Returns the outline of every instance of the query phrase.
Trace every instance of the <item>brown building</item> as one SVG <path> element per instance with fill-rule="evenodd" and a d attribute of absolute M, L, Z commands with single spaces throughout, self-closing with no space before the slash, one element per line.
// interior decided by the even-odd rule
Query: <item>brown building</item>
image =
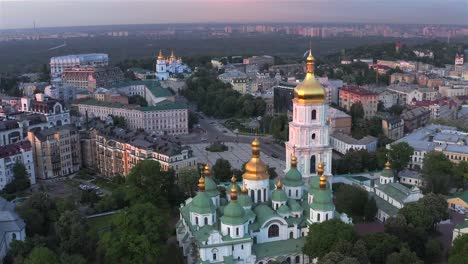
<path fill-rule="evenodd" d="M 340 107 L 344 108 L 348 111 L 350 111 L 352 105 L 356 103 L 361 102 L 364 110 L 364 117 L 369 118 L 375 115 L 377 111 L 378 98 L 377 94 L 357 86 L 343 86 L 339 91 L 339 103 Z"/>
<path fill-rule="evenodd" d="M 105 67 L 95 68 L 91 67 L 79 68 L 67 68 L 63 71 L 62 76 L 62 81 L 75 87 L 80 88 L 87 89 L 92 92 L 99 87 L 102 87 L 111 84 L 121 82 L 124 80 L 124 76 L 120 68 L 116 67 L 112 67 Z"/>
<path fill-rule="evenodd" d="M 382 119 L 382 129 L 385 136 L 393 140 L 397 140 L 403 137 L 404 135 L 404 120 L 399 116 L 395 116 L 391 117 Z"/>
<path fill-rule="evenodd" d="M 28 139 L 32 144 L 35 163 L 36 178 L 41 179 L 49 179 L 68 175 L 76 172 L 80 169 L 81 161 L 80 142 L 79 135 L 76 129 L 68 124 L 64 126 L 56 127 L 42 130 L 38 129 L 33 129 L 28 132 Z"/>
<path fill-rule="evenodd" d="M 327 113 L 327 119 L 329 123 L 330 133 L 331 134 L 338 132 L 341 133 L 349 135 L 351 134 L 351 129 L 352 123 L 351 116 L 342 111 L 332 107 L 330 107 Z"/>
<path fill-rule="evenodd" d="M 390 77 L 390 84 L 401 83 L 413 83 L 415 80 L 415 76 L 414 74 L 406 73 L 392 73 Z"/>
<path fill-rule="evenodd" d="M 403 118 L 404 124 L 404 132 L 407 133 L 411 132 L 415 129 L 425 126 L 428 122 L 430 118 L 431 114 L 430 110 L 423 107 L 414 107 L 414 108 L 407 110 L 405 110 L 401 115 L 402 120 Z"/>

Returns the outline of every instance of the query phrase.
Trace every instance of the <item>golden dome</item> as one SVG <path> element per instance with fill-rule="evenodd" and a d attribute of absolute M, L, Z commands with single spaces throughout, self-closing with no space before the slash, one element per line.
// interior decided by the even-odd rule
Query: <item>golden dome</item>
<path fill-rule="evenodd" d="M 204 175 L 207 177 L 209 177 L 211 174 L 210 168 L 208 162 L 204 167 Z"/>
<path fill-rule="evenodd" d="M 314 59 L 312 55 L 311 50 L 309 50 L 309 54 L 307 58 L 307 72 L 305 78 L 301 83 L 297 85 L 294 91 L 295 100 L 299 103 L 303 104 L 314 103 L 322 103 L 326 102 L 326 92 L 324 88 L 315 77 L 314 72 Z"/>
<path fill-rule="evenodd" d="M 234 185 L 231 187 L 230 194 L 230 199 L 233 200 L 237 200 L 237 191 Z"/>
<path fill-rule="evenodd" d="M 202 191 L 200 192 L 204 191 L 205 187 L 205 181 L 203 177 L 200 177 L 198 185 L 199 189 L 199 191 Z"/>
<path fill-rule="evenodd" d="M 317 171 L 320 178 L 319 181 L 320 179 L 320 188 L 323 189 L 326 187 L 326 178 L 323 173 L 324 173 L 324 169 L 323 164 L 321 161 L 318 165 Z"/>
<path fill-rule="evenodd" d="M 294 153 L 293 155 L 292 153 L 291 160 L 291 167 L 297 167 L 297 158 Z"/>
<path fill-rule="evenodd" d="M 162 49 L 161 51 L 160 49 L 159 54 L 157 58 L 157 60 L 164 60 L 164 58 L 162 54 Z"/>
<path fill-rule="evenodd" d="M 385 164 L 385 169 L 391 169 L 391 164 L 389 160 L 387 160 L 387 162 Z"/>
<path fill-rule="evenodd" d="M 247 194 L 248 192 L 247 188 L 245 184 L 243 184 L 241 192 L 244 194 Z"/>
<path fill-rule="evenodd" d="M 276 186 L 278 190 L 281 190 L 282 188 L 282 184 L 281 179 L 278 179 L 277 184 L 277 186 Z"/>
<path fill-rule="evenodd" d="M 269 177 L 265 163 L 261 160 L 260 155 L 260 143 L 258 139 L 259 138 L 255 138 L 251 145 L 252 147 L 252 156 L 245 166 L 245 173 L 243 174 L 243 178 L 247 180 L 256 181 L 266 180 L 270 178 Z"/>
<path fill-rule="evenodd" d="M 171 59 L 175 58 L 173 50 L 171 50 L 171 54 L 170 57 Z"/>

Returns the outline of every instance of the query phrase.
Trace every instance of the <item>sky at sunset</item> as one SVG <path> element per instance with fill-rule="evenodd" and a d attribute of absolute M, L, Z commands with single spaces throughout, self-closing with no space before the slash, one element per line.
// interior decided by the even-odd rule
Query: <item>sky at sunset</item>
<path fill-rule="evenodd" d="M 97 25 L 130 24 L 187 23 L 222 22 L 361 22 L 386 23 L 420 23 L 443 24 L 463 24 L 468 25 L 468 0 L 288 0 L 249 0 L 155 0 L 151 1 L 93 0 L 45 1 L 44 0 L 14 1 L 0 0 L 0 29 L 21 28 L 31 28 L 34 20 L 38 27 Z"/>

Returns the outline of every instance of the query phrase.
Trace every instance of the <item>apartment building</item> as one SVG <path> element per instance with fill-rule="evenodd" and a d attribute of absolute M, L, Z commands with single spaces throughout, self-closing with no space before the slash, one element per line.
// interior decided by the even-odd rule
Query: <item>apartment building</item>
<path fill-rule="evenodd" d="M 20 163 L 24 165 L 28 174 L 31 184 L 36 184 L 36 179 L 33 156 L 32 147 L 29 141 L 26 140 L 2 146 L 0 146 L 0 191 L 9 183 L 14 179 L 13 167 L 14 167 L 16 163 Z"/>
<path fill-rule="evenodd" d="M 339 103 L 340 107 L 344 108 L 348 111 L 350 111 L 352 105 L 359 102 L 362 104 L 364 111 L 364 117 L 369 118 L 375 115 L 377 111 L 378 98 L 377 94 L 360 87 L 356 86 L 343 86 L 339 91 L 339 95 L 340 101 Z"/>
<path fill-rule="evenodd" d="M 28 139 L 32 144 L 35 163 L 36 177 L 40 179 L 47 179 L 70 175 L 71 174 L 76 172 L 80 169 L 81 161 L 81 152 L 79 134 L 77 130 L 72 125 L 66 125 L 64 126 L 51 128 L 40 130 L 38 128 L 30 130 L 28 133 Z"/>
<path fill-rule="evenodd" d="M 392 116 L 394 117 L 390 117 L 382 119 L 382 129 L 385 136 L 393 140 L 395 140 L 399 139 L 404 136 L 404 119 L 399 116 Z"/>
<path fill-rule="evenodd" d="M 424 107 L 413 107 L 413 108 L 406 110 L 400 115 L 404 122 L 404 129 L 405 133 L 409 133 L 418 128 L 425 126 L 428 122 L 430 120 L 431 112 L 429 109 L 425 109 Z"/>
<path fill-rule="evenodd" d="M 109 127 L 103 127 L 99 125 L 97 127 L 89 131 L 87 136 L 82 138 L 83 164 L 90 168 L 96 169 L 101 174 L 107 177 L 122 176 L 127 176 L 135 165 L 142 160 L 154 160 L 160 163 L 163 170 L 173 169 L 176 173 L 183 168 L 195 168 L 197 164 L 197 159 L 193 154 L 191 148 L 187 146 L 182 146 L 167 137 L 155 137 L 145 132 Z"/>
<path fill-rule="evenodd" d="M 124 78 L 123 72 L 117 67 L 106 66 L 108 67 L 100 67 L 96 68 L 92 67 L 88 67 L 80 68 L 82 67 L 64 68 L 62 75 L 62 82 L 72 86 L 78 88 L 86 89 L 92 92 L 98 88 L 111 84 L 122 82 Z"/>

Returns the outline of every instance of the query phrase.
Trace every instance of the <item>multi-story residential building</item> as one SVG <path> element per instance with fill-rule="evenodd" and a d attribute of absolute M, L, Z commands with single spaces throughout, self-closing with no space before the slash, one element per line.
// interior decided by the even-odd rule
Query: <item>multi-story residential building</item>
<path fill-rule="evenodd" d="M 47 97 L 43 94 L 35 94 L 35 99 L 25 97 L 21 98 L 21 109 L 23 112 L 27 112 L 36 114 L 40 114 L 44 115 L 49 126 L 59 126 L 63 125 L 70 124 L 70 115 L 68 110 L 64 106 L 61 101 L 55 99 L 51 99 Z"/>
<path fill-rule="evenodd" d="M 80 169 L 81 161 L 81 152 L 79 134 L 75 128 L 69 125 L 57 127 L 41 130 L 37 129 L 33 129 L 28 132 L 28 140 L 32 143 L 35 166 L 36 177 L 40 179 L 49 179 L 69 175 L 76 172 Z"/>
<path fill-rule="evenodd" d="M 233 79 L 237 78 L 246 79 L 247 77 L 247 75 L 243 72 L 236 69 L 234 70 L 232 70 L 219 75 L 218 78 L 219 79 L 224 82 L 227 83 L 231 83 Z"/>
<path fill-rule="evenodd" d="M 424 107 L 413 107 L 413 108 L 405 110 L 404 110 L 402 114 L 400 115 L 404 122 L 404 132 L 406 133 L 411 132 L 415 129 L 425 126 L 428 122 L 430 120 L 431 112 L 429 109 L 425 109 Z"/>
<path fill-rule="evenodd" d="M 395 140 L 399 139 L 404 136 L 404 119 L 399 116 L 392 116 L 394 117 L 383 118 L 382 121 L 382 129 L 385 136 L 393 140 Z"/>
<path fill-rule="evenodd" d="M 34 82 L 32 83 L 20 83 L 18 86 L 18 87 L 22 92 L 24 96 L 31 97 L 33 96 L 36 90 L 40 91 L 44 89 L 45 87 L 49 85 L 49 83 L 47 82 Z"/>
<path fill-rule="evenodd" d="M 345 154 L 351 150 L 366 150 L 369 152 L 376 152 L 377 148 L 378 139 L 374 137 L 370 136 L 366 136 L 359 140 L 354 138 L 349 135 L 337 132 L 330 136 L 330 142 L 333 149 L 334 150 L 342 154 Z"/>
<path fill-rule="evenodd" d="M 93 93 L 97 88 L 124 81 L 124 76 L 120 68 L 107 66 L 108 67 L 101 67 L 97 68 L 91 67 L 82 67 L 64 68 L 62 75 L 62 82 L 77 88 L 86 89 Z"/>
<path fill-rule="evenodd" d="M 123 104 L 128 106 L 129 102 L 128 96 L 120 94 L 117 90 L 110 90 L 103 88 L 98 88 L 93 95 L 95 100 L 99 101 L 113 103 L 118 103 Z"/>
<path fill-rule="evenodd" d="M 26 225 L 24 221 L 15 211 L 15 204 L 6 200 L 6 199 L 0 197 L 0 254 L 0 259 L 4 259 L 8 252 L 10 248 L 11 243 L 15 241 L 24 241 L 26 238 Z"/>
<path fill-rule="evenodd" d="M 101 53 L 93 53 L 91 54 L 82 54 L 61 56 L 57 57 L 51 57 L 50 62 L 51 75 L 54 77 L 60 77 L 63 72 L 65 68 L 78 67 L 101 67 L 109 65 L 109 59 L 107 54 Z"/>
<path fill-rule="evenodd" d="M 452 100 L 444 99 L 441 99 L 437 100 L 432 100 L 414 101 L 410 104 L 419 107 L 423 107 L 426 109 L 430 110 L 430 118 L 433 119 L 453 119 L 457 117 L 457 104 Z"/>
<path fill-rule="evenodd" d="M 385 108 L 387 109 L 392 107 L 393 105 L 398 104 L 398 100 L 399 98 L 397 94 L 393 92 L 388 90 L 384 90 L 384 91 L 379 93 L 378 96 L 379 103 L 380 102 L 382 102 L 384 107 Z"/>
<path fill-rule="evenodd" d="M 468 133 L 458 131 L 453 127 L 432 124 L 417 130 L 394 142 L 393 144 L 401 142 L 407 142 L 414 150 L 409 166 L 413 168 L 422 168 L 425 155 L 429 152 L 434 151 L 442 152 L 449 160 L 455 163 L 459 163 L 461 161 L 468 161 Z M 391 149 L 391 143 L 386 147 Z"/>
<path fill-rule="evenodd" d="M 145 132 L 133 130 L 126 130 L 121 128 L 103 127 L 98 127 L 88 132 L 89 136 L 83 138 L 81 143 L 82 147 L 83 162 L 87 167 L 95 169 L 102 175 L 107 177 L 122 176 L 127 176 L 130 171 L 139 161 L 148 159 L 157 161 L 160 163 L 163 170 L 173 169 L 176 173 L 180 170 L 186 168 L 195 168 L 197 164 L 197 159 L 193 154 L 191 148 L 187 146 L 182 146 L 169 138 L 161 137 L 154 137 Z M 88 160 L 87 161 L 87 157 L 92 157 Z"/>
<path fill-rule="evenodd" d="M 2 189 L 9 183 L 14 179 L 13 167 L 14 167 L 16 163 L 20 163 L 24 165 L 28 174 L 29 179 L 32 185 L 36 183 L 36 179 L 33 156 L 32 147 L 29 141 L 25 140 L 3 146 L 0 146 L 0 190 Z"/>
<path fill-rule="evenodd" d="M 405 184 L 419 187 L 423 187 L 425 185 L 425 181 L 422 175 L 419 171 L 404 169 L 405 170 L 401 171 L 398 173 L 398 177 L 401 183 Z"/>
<path fill-rule="evenodd" d="M 242 94 L 245 94 L 247 91 L 247 85 L 248 79 L 246 78 L 233 78 L 231 81 L 232 88 L 236 91 L 237 91 Z"/>
<path fill-rule="evenodd" d="M 460 96 L 464 96 L 468 95 L 468 83 L 451 83 L 453 84 L 442 85 L 439 87 L 439 91 L 442 97 L 454 98 Z"/>
<path fill-rule="evenodd" d="M 188 107 L 184 104 L 179 102 L 163 101 L 152 106 L 142 107 L 134 105 L 125 105 L 118 103 L 113 103 L 103 102 L 92 99 L 88 99 L 77 103 L 78 110 L 84 117 L 87 113 L 89 117 L 93 117 L 105 120 L 110 116 L 120 116 L 125 118 L 127 128 L 132 129 L 143 129 L 149 132 L 161 133 L 171 135 L 180 135 L 188 133 Z"/>
<path fill-rule="evenodd" d="M 409 73 L 392 73 L 390 77 L 390 84 L 401 83 L 410 83 L 410 84 L 414 82 L 416 78 L 415 74 Z"/>
<path fill-rule="evenodd" d="M 317 77 L 318 81 L 324 86 L 327 92 L 327 101 L 330 105 L 330 103 L 339 104 L 339 90 L 344 84 L 342 80 L 329 79 L 328 77 Z"/>
<path fill-rule="evenodd" d="M 49 98 L 58 100 L 63 102 L 68 103 L 74 100 L 75 96 L 76 88 L 68 84 L 57 84 L 55 85 L 50 85 L 45 87 L 44 90 L 44 94 Z"/>
<path fill-rule="evenodd" d="M 403 105 L 410 104 L 413 100 L 413 99 L 417 97 L 417 90 L 418 86 L 417 85 L 403 84 L 398 84 L 396 85 L 391 85 L 387 87 L 387 90 L 396 94 L 397 94 L 398 98 L 398 104 Z"/>
<path fill-rule="evenodd" d="M 277 113 L 292 113 L 293 107 L 293 103 L 292 101 L 294 97 L 294 87 L 298 84 L 296 83 L 284 82 L 280 82 L 277 86 L 273 87 L 273 91 L 274 111 Z"/>
<path fill-rule="evenodd" d="M 18 141 L 23 140 L 24 136 L 23 134 L 23 130 L 20 126 L 17 121 L 13 120 L 6 120 L 4 121 L 0 121 L 0 146 L 2 146 L 14 143 Z"/>
<path fill-rule="evenodd" d="M 339 90 L 340 106 L 344 108 L 348 111 L 350 111 L 352 105 L 359 102 L 362 104 L 364 111 L 364 117 L 369 118 L 375 115 L 377 111 L 378 98 L 377 94 L 357 86 L 344 86 Z"/>
<path fill-rule="evenodd" d="M 332 134 L 336 132 L 337 132 L 349 135 L 351 134 L 351 130 L 352 124 L 351 116 L 342 111 L 332 107 L 331 106 L 328 110 L 327 114 L 327 118 L 329 126 L 329 132 Z"/>

